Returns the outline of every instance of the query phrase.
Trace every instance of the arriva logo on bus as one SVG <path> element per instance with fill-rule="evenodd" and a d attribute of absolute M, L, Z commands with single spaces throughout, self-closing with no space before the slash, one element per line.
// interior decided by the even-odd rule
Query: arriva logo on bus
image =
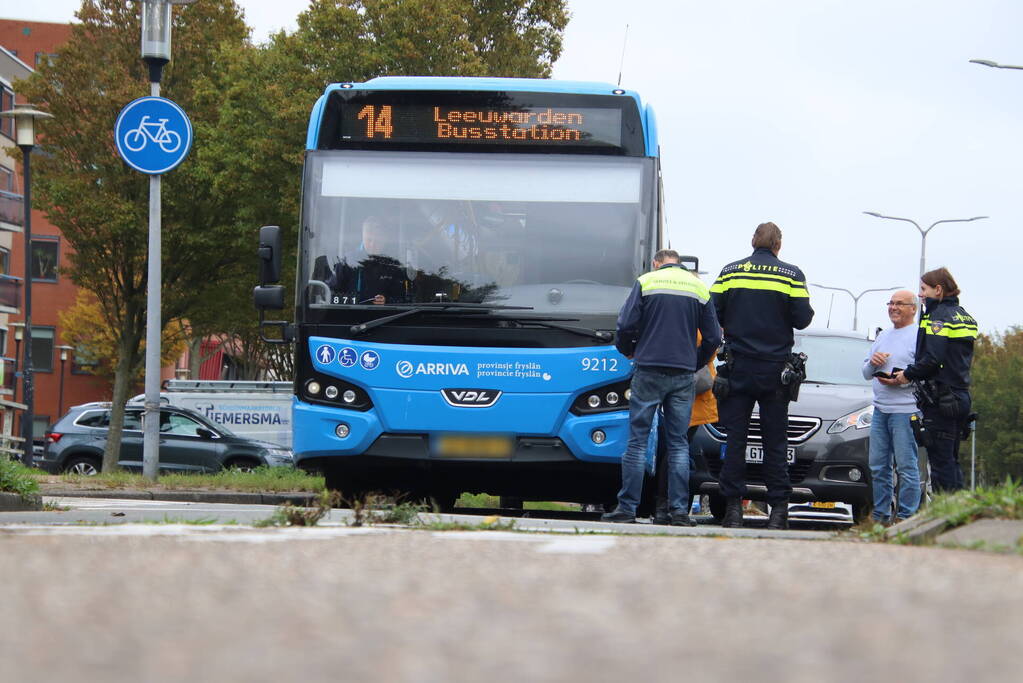
<path fill-rule="evenodd" d="M 414 375 L 430 375 L 445 376 L 470 375 L 466 363 L 422 363 L 414 364 L 409 361 L 399 361 L 395 367 L 396 373 L 403 378 L 408 378 Z"/>

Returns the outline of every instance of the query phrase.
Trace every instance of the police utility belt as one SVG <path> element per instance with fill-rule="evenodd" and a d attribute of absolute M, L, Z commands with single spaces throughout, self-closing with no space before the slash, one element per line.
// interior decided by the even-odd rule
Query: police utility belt
<path fill-rule="evenodd" d="M 918 407 L 922 409 L 927 408 L 937 408 L 940 415 L 948 419 L 956 419 L 960 417 L 960 404 L 950 386 L 931 380 L 920 380 L 915 382 L 914 395 Z"/>
<path fill-rule="evenodd" d="M 785 362 L 781 372 L 780 380 L 782 385 L 781 393 L 783 398 L 789 401 L 797 401 L 800 387 L 806 378 L 806 365 L 807 357 L 805 353 L 800 352 L 791 354 Z M 715 397 L 719 400 L 727 399 L 731 389 L 730 379 L 735 365 L 735 358 L 728 348 L 724 347 L 718 358 L 723 362 L 717 366 L 717 373 L 712 390 Z"/>

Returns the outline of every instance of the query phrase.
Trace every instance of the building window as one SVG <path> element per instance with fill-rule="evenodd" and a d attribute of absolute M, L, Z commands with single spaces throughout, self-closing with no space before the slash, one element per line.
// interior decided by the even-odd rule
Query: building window
<path fill-rule="evenodd" d="M 83 346 L 79 346 L 74 349 L 72 360 L 71 371 L 72 374 L 94 374 L 95 369 L 99 364 L 98 360 Z"/>
<path fill-rule="evenodd" d="M 12 109 L 14 104 L 14 92 L 7 85 L 0 84 L 0 111 L 8 111 Z M 14 119 L 5 117 L 0 119 L 0 133 L 14 140 Z"/>
<path fill-rule="evenodd" d="M 59 246 L 57 238 L 33 238 L 31 243 L 32 253 L 32 280 L 37 281 L 43 281 L 56 282 L 57 278 Z"/>
<path fill-rule="evenodd" d="M 54 328 L 50 327 L 38 327 L 32 326 L 32 367 L 35 372 L 52 372 L 54 367 L 53 363 L 54 349 Z"/>
<path fill-rule="evenodd" d="M 8 330 L 5 328 L 0 328 L 0 357 L 6 357 L 7 342 Z"/>
<path fill-rule="evenodd" d="M 50 65 L 54 64 L 57 58 L 57 54 L 53 53 L 37 52 L 35 54 L 35 68 L 37 69 L 44 64 L 48 64 Z"/>
<path fill-rule="evenodd" d="M 0 275 L 10 275 L 10 251 L 6 248 L 0 246 Z"/>
<path fill-rule="evenodd" d="M 14 174 L 12 170 L 6 167 L 0 166 L 0 191 L 13 192 L 14 184 Z"/>

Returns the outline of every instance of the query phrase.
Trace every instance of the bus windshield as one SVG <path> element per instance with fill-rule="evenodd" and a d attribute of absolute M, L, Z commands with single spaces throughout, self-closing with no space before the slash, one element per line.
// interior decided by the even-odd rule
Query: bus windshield
<path fill-rule="evenodd" d="M 307 154 L 300 280 L 305 286 L 302 305 L 325 308 L 451 302 L 522 306 L 544 313 L 616 313 L 643 266 L 641 253 L 656 232 L 655 159 L 636 157 L 333 151 L 313 151 Z"/>

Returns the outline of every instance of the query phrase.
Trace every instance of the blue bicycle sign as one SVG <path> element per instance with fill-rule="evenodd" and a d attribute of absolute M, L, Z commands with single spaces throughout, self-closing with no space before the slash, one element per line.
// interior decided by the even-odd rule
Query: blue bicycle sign
<path fill-rule="evenodd" d="M 157 97 L 144 97 L 135 100 L 124 107 L 118 117 L 115 126 L 115 140 L 119 154 L 130 167 L 147 174 L 158 175 L 171 170 L 181 163 L 187 155 L 192 141 L 192 126 L 185 112 L 174 101 Z"/>
<path fill-rule="evenodd" d="M 150 141 L 158 144 L 163 151 L 172 155 L 181 145 L 181 137 L 177 132 L 167 129 L 166 125 L 169 119 L 163 117 L 154 123 L 150 121 L 150 116 L 144 115 L 139 123 L 139 127 L 128 131 L 124 137 L 124 145 L 129 151 L 136 152 L 143 150 Z"/>

